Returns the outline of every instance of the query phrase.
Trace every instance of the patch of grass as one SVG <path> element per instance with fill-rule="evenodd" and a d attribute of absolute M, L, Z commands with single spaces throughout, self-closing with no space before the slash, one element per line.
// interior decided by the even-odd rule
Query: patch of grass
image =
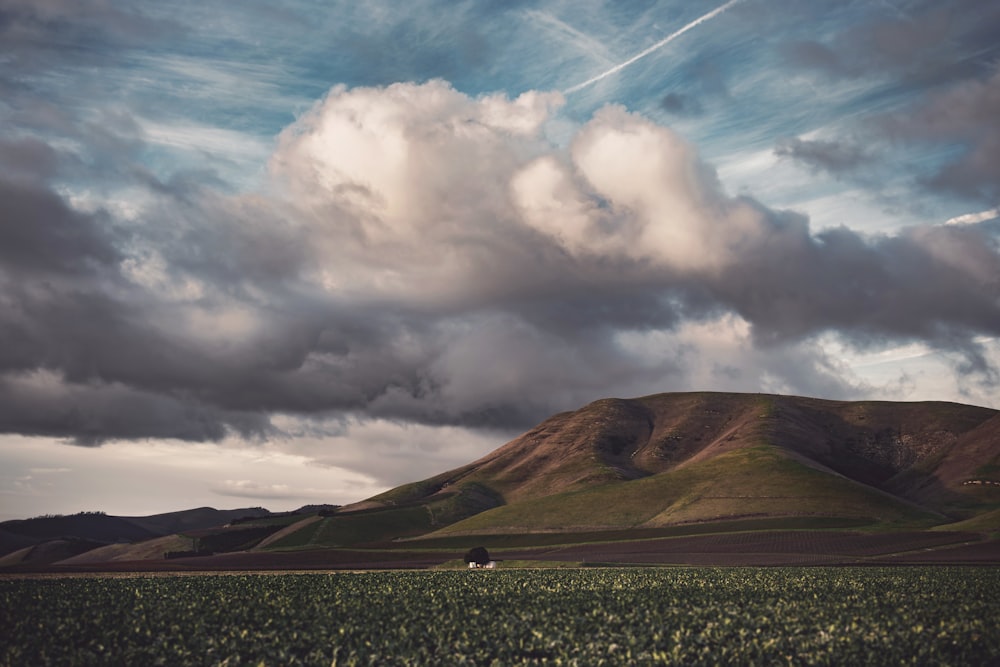
<path fill-rule="evenodd" d="M 432 478 L 402 485 L 370 498 L 371 501 L 394 505 L 408 504 L 420 501 L 437 492 L 443 487 L 443 481 L 437 476 Z"/>
<path fill-rule="evenodd" d="M 983 513 L 968 519 L 952 523 L 935 526 L 930 530 L 945 531 L 962 531 L 995 532 L 1000 531 L 1000 507 Z"/>
<path fill-rule="evenodd" d="M 399 538 L 420 535 L 470 516 L 502 502 L 497 495 L 485 486 L 470 483 L 458 486 L 451 492 L 422 503 L 410 503 L 352 512 L 340 512 L 312 524 L 269 545 L 268 549 L 278 550 L 304 548 L 337 547 L 388 542 Z"/>
<path fill-rule="evenodd" d="M 387 508 L 381 511 L 349 513 L 334 515 L 314 524 L 316 527 L 305 546 L 310 548 L 323 547 L 338 547 L 385 541 L 401 536 L 418 534 L 431 529 L 430 516 L 424 506 L 411 506 L 402 508 Z M 274 548 L 282 548 L 286 546 L 286 540 L 271 546 Z M 295 538 L 297 533 L 288 537 Z M 309 530 L 312 526 L 307 526 L 305 530 Z"/>
<path fill-rule="evenodd" d="M 206 534 L 196 534 L 195 539 L 195 549 L 210 552 L 220 553 L 250 549 L 282 527 L 278 525 L 269 525 L 261 526 L 251 525 L 245 526 L 241 525 L 236 527 Z"/>
<path fill-rule="evenodd" d="M 768 396 L 761 396 L 757 402 L 758 418 L 765 419 L 774 417 L 778 415 L 777 407 L 773 398 Z"/>
<path fill-rule="evenodd" d="M 271 517 L 264 517 L 234 522 L 230 525 L 243 527 L 258 526 L 288 526 L 307 518 L 313 514 L 288 514 Z"/>
<path fill-rule="evenodd" d="M 975 476 L 989 479 L 996 478 L 1000 478 L 1000 464 L 994 463 L 990 463 L 978 467 L 975 471 Z"/>
<path fill-rule="evenodd" d="M 322 523 L 329 519 L 322 519 L 308 524 L 307 524 L 300 529 L 270 544 L 266 549 L 271 550 L 282 550 L 308 548 L 313 545 Z"/>
<path fill-rule="evenodd" d="M 681 498 L 649 521 L 646 525 L 660 525 L 733 516 L 824 516 L 871 519 L 878 521 L 911 521 L 926 518 L 926 514 L 874 489 L 809 466 L 785 455 L 781 450 L 767 445 L 733 452 L 676 472 L 681 473 L 674 482 L 686 490 Z"/>

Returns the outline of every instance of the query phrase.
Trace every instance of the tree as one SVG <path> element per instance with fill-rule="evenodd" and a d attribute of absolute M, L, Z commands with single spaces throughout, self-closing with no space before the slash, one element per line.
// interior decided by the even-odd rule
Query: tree
<path fill-rule="evenodd" d="M 471 549 L 466 552 L 464 559 L 466 563 L 475 563 L 480 566 L 485 565 L 491 561 L 489 554 L 485 547 L 479 546 Z"/>

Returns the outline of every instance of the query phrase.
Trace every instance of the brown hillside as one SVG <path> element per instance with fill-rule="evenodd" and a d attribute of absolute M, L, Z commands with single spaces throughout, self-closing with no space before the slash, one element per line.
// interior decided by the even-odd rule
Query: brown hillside
<path fill-rule="evenodd" d="M 775 395 L 701 392 L 660 394 L 634 399 L 602 399 L 575 411 L 558 414 L 479 460 L 468 465 L 370 499 L 365 506 L 423 503 L 451 492 L 455 485 L 477 483 L 499 494 L 507 505 L 658 475 L 707 462 L 729 452 L 762 445 L 773 446 L 801 464 L 854 481 L 937 513 L 970 500 L 969 487 L 962 484 L 987 466 L 995 466 L 1000 454 L 1000 415 L 993 409 L 942 402 L 850 402 Z"/>
<path fill-rule="evenodd" d="M 65 564 L 80 564 L 104 562 L 162 559 L 167 552 L 188 551 L 194 549 L 194 542 L 191 538 L 178 535 L 171 535 L 132 544 L 114 544 L 101 546 L 89 551 L 65 559 L 59 562 Z"/>

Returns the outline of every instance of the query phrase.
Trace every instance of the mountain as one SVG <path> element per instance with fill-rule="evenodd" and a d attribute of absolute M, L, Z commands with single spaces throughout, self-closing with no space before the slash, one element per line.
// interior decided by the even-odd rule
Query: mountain
<path fill-rule="evenodd" d="M 403 537 L 660 528 L 706 522 L 743 520 L 838 521 L 846 524 L 926 527 L 970 519 L 1000 506 L 1000 465 L 1000 412 L 987 408 L 943 402 L 833 401 L 790 396 L 704 392 L 660 394 L 637 399 L 602 399 L 575 411 L 558 414 L 475 462 L 344 507 L 324 522 L 309 524 L 310 543 L 340 546 Z M 290 535 L 286 547 L 303 541 Z"/>

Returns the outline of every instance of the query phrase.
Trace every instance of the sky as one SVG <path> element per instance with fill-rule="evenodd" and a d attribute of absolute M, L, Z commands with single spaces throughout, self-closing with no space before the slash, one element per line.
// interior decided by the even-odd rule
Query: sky
<path fill-rule="evenodd" d="M 138 516 L 201 506 L 291 509 L 310 503 L 348 503 L 474 460 L 554 413 L 602 398 L 697 390 L 781 393 L 849 400 L 943 400 L 1000 407 L 1000 3 L 965 0 L 510 1 L 440 1 L 0 0 L 0 519 L 85 511 Z"/>

